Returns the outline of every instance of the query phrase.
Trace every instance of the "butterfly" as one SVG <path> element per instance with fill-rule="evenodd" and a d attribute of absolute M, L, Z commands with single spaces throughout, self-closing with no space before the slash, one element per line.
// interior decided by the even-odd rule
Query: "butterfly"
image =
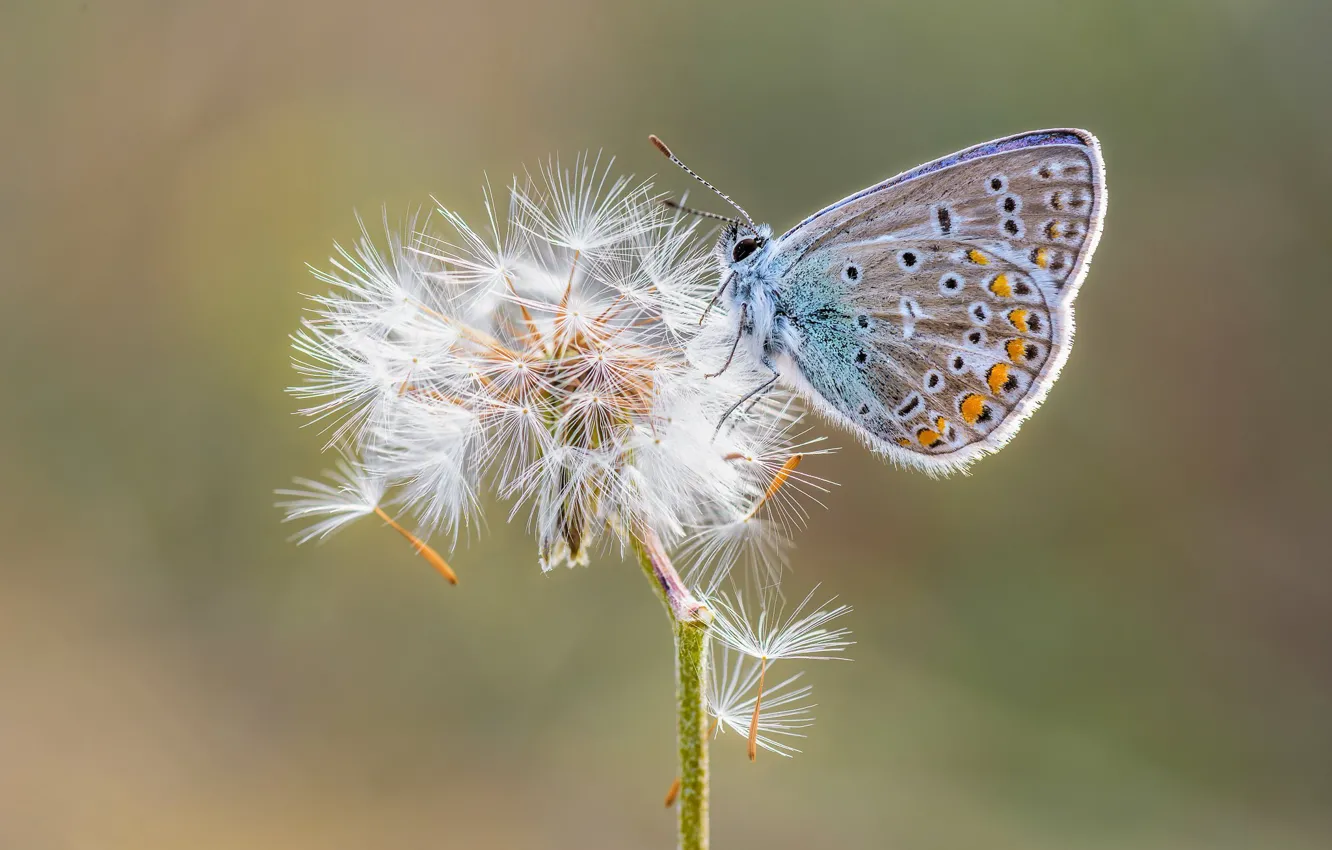
<path fill-rule="evenodd" d="M 661 152 L 735 208 L 742 219 L 705 213 L 670 202 L 677 209 L 726 221 L 716 247 L 722 280 L 710 307 L 724 300 L 736 330 L 724 371 L 741 345 L 772 376 L 733 407 L 760 396 L 780 380 L 811 400 L 816 408 L 892 461 L 938 475 L 958 470 L 1004 446 L 1045 398 L 1069 355 L 1074 331 L 1073 303 L 1099 239 L 1106 208 L 1105 170 L 1098 140 L 1085 130 L 1059 129 L 1024 133 L 977 145 L 875 184 L 815 213 L 779 237 L 680 161 L 656 136 L 649 137 Z"/>

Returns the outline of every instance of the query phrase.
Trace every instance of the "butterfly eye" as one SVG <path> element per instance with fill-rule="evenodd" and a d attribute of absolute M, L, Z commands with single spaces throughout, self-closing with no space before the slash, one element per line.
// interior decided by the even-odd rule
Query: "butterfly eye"
<path fill-rule="evenodd" d="M 733 262 L 740 262 L 755 252 L 759 246 L 759 242 L 753 238 L 745 238 L 736 244 L 733 251 Z"/>

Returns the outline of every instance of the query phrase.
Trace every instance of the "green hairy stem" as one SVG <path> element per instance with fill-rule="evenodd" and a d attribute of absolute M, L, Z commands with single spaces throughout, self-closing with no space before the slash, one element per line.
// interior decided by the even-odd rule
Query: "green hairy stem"
<path fill-rule="evenodd" d="M 677 727 L 681 785 L 678 800 L 679 850 L 706 850 L 709 844 L 708 755 L 707 715 L 704 701 L 703 684 L 706 673 L 708 630 L 707 624 L 700 622 L 677 622 L 675 626 L 677 655 Z"/>
<path fill-rule="evenodd" d="M 634 537 L 633 547 L 643 568 L 672 620 L 676 650 L 676 700 L 680 787 L 677 800 L 678 814 L 678 847 L 682 850 L 707 850 L 709 842 L 708 801 L 708 719 L 704 696 L 712 615 L 708 608 L 696 599 L 682 582 L 665 553 L 657 536 L 649 529 L 640 529 Z"/>

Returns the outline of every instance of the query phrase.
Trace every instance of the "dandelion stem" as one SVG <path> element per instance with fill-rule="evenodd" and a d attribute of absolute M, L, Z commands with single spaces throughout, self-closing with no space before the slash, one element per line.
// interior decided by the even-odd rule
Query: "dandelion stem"
<path fill-rule="evenodd" d="M 677 621 L 675 625 L 677 657 L 677 727 L 681 782 L 678 813 L 679 850 L 707 850 L 709 843 L 708 757 L 707 718 L 704 700 L 708 634 L 707 624 L 700 622 Z"/>
<path fill-rule="evenodd" d="M 674 799 L 669 794 L 667 805 L 678 800 L 678 850 L 707 850 L 709 845 L 708 808 L 708 719 L 704 696 L 712 612 L 686 588 L 667 556 L 657 535 L 648 528 L 638 528 L 633 535 L 633 547 L 647 576 L 672 619 L 676 648 L 676 689 L 679 766 L 679 788 Z"/>
<path fill-rule="evenodd" d="M 381 507 L 375 507 L 374 512 L 388 525 L 409 541 L 413 546 L 417 554 L 421 556 L 447 580 L 452 584 L 456 585 L 459 581 L 457 575 L 442 557 L 430 546 L 387 514 Z"/>
<path fill-rule="evenodd" d="M 675 776 L 665 798 L 665 807 L 669 808 L 674 804 L 678 797 L 681 784 L 681 780 L 679 776 Z M 707 738 L 710 740 L 715 737 L 717 728 L 721 718 L 714 716 L 707 732 Z"/>
<path fill-rule="evenodd" d="M 645 573 L 653 583 L 660 598 L 674 621 L 693 621 L 711 623 L 711 614 L 703 603 L 696 599 L 680 577 L 666 553 L 658 536 L 650 528 L 638 527 L 632 535 L 634 548 L 639 558 Z"/>

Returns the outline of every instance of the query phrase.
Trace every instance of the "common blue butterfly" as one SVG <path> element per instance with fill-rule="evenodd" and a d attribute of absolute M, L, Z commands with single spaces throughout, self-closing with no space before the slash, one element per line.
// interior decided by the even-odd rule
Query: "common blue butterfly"
<path fill-rule="evenodd" d="M 1084 130 L 1060 129 L 1024 133 L 978 145 L 911 170 L 836 202 L 775 239 L 768 224 L 756 225 L 745 210 L 689 169 L 654 135 L 651 141 L 669 158 L 737 209 L 741 219 L 698 213 L 727 221 L 715 249 L 723 278 L 713 302 L 724 299 L 735 327 L 735 343 L 771 372 L 772 378 L 737 403 L 759 396 L 780 378 L 811 400 L 819 410 L 892 460 L 938 474 L 957 470 L 1004 445 L 1044 399 L 1069 355 L 1074 329 L 1073 302 L 1099 240 L 1106 207 L 1104 164 L 1097 139 Z"/>

